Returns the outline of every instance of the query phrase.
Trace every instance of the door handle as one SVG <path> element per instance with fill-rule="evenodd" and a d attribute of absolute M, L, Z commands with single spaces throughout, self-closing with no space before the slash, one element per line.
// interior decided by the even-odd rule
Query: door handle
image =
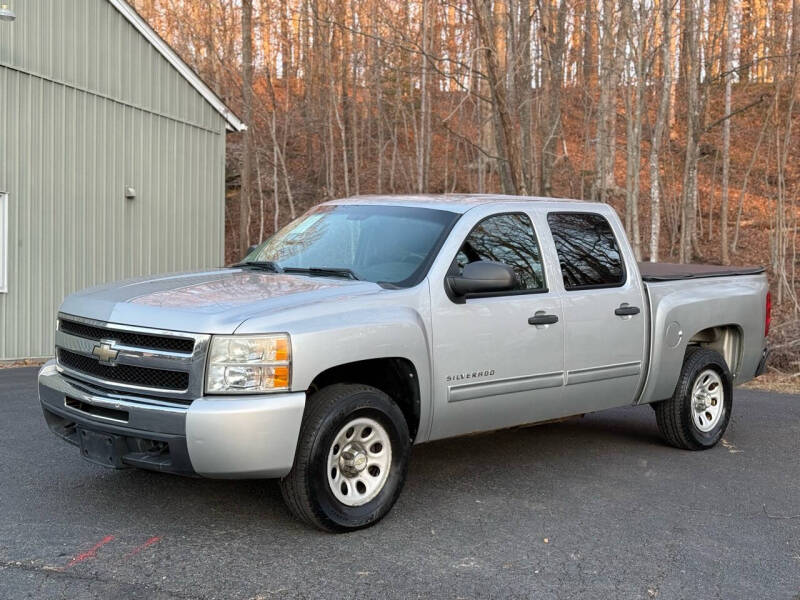
<path fill-rule="evenodd" d="M 618 316 L 630 316 L 635 315 L 640 313 L 640 309 L 637 307 L 624 304 L 619 307 L 615 309 L 614 314 Z"/>
<path fill-rule="evenodd" d="M 529 318 L 527 322 L 531 325 L 549 325 L 558 322 L 558 316 L 545 314 L 540 314 Z"/>

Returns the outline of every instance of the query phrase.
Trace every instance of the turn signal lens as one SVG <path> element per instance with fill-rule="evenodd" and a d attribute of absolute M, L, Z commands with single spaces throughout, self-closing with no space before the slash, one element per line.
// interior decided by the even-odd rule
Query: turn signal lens
<path fill-rule="evenodd" d="M 272 370 L 272 383 L 274 388 L 288 388 L 289 384 L 289 366 L 283 366 L 281 367 L 274 367 Z"/>
<path fill-rule="evenodd" d="M 289 361 L 289 342 L 288 337 L 284 338 L 276 338 L 273 353 L 273 361 Z"/>
<path fill-rule="evenodd" d="M 291 347 L 289 337 L 286 333 L 254 336 L 213 336 L 211 343 L 206 382 L 206 393 L 214 394 L 259 393 L 288 390 L 290 385 L 291 367 Z"/>

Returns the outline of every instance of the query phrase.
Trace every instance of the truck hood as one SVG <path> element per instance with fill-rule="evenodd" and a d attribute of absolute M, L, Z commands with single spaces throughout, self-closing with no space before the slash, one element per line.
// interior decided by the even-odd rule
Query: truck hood
<path fill-rule="evenodd" d="M 217 334 L 233 333 L 242 322 L 253 317 L 267 315 L 288 307 L 294 308 L 318 302 L 341 301 L 351 297 L 378 293 L 383 289 L 375 283 L 334 278 L 271 273 L 246 269 L 221 269 L 210 271 L 133 279 L 90 288 L 68 296 L 59 310 L 66 314 L 121 324 L 177 331 Z"/>

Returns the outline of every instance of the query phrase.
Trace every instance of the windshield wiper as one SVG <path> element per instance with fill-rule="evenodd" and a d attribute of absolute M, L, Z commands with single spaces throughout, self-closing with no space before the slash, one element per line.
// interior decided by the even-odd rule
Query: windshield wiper
<path fill-rule="evenodd" d="M 354 271 L 348 268 L 328 267 L 311 267 L 307 268 L 293 267 L 287 267 L 282 270 L 287 273 L 304 273 L 312 275 L 342 277 L 354 280 L 361 280 Z"/>
<path fill-rule="evenodd" d="M 283 273 L 284 269 L 276 262 L 272 261 L 247 261 L 232 265 L 232 267 L 249 267 L 261 269 L 276 273 Z"/>

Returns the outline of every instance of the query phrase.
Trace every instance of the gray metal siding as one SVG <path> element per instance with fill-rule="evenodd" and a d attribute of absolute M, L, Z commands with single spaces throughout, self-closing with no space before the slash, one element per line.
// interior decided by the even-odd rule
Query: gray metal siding
<path fill-rule="evenodd" d="M 0 24 L 0 189 L 9 193 L 9 293 L 0 293 L 0 359 L 52 355 L 55 312 L 63 297 L 73 291 L 99 283 L 135 276 L 219 266 L 223 260 L 225 121 L 105 0 L 27 0 L 13 3 L 18 21 Z M 136 189 L 136 200 L 125 200 L 124 187 L 130 185 Z"/>
<path fill-rule="evenodd" d="M 106 97 L 149 111 L 216 131 L 220 115 L 107 0 L 25 0 L 11 3 L 18 17 L 14 23 L 4 23 L 0 31 L 0 64 Z"/>

